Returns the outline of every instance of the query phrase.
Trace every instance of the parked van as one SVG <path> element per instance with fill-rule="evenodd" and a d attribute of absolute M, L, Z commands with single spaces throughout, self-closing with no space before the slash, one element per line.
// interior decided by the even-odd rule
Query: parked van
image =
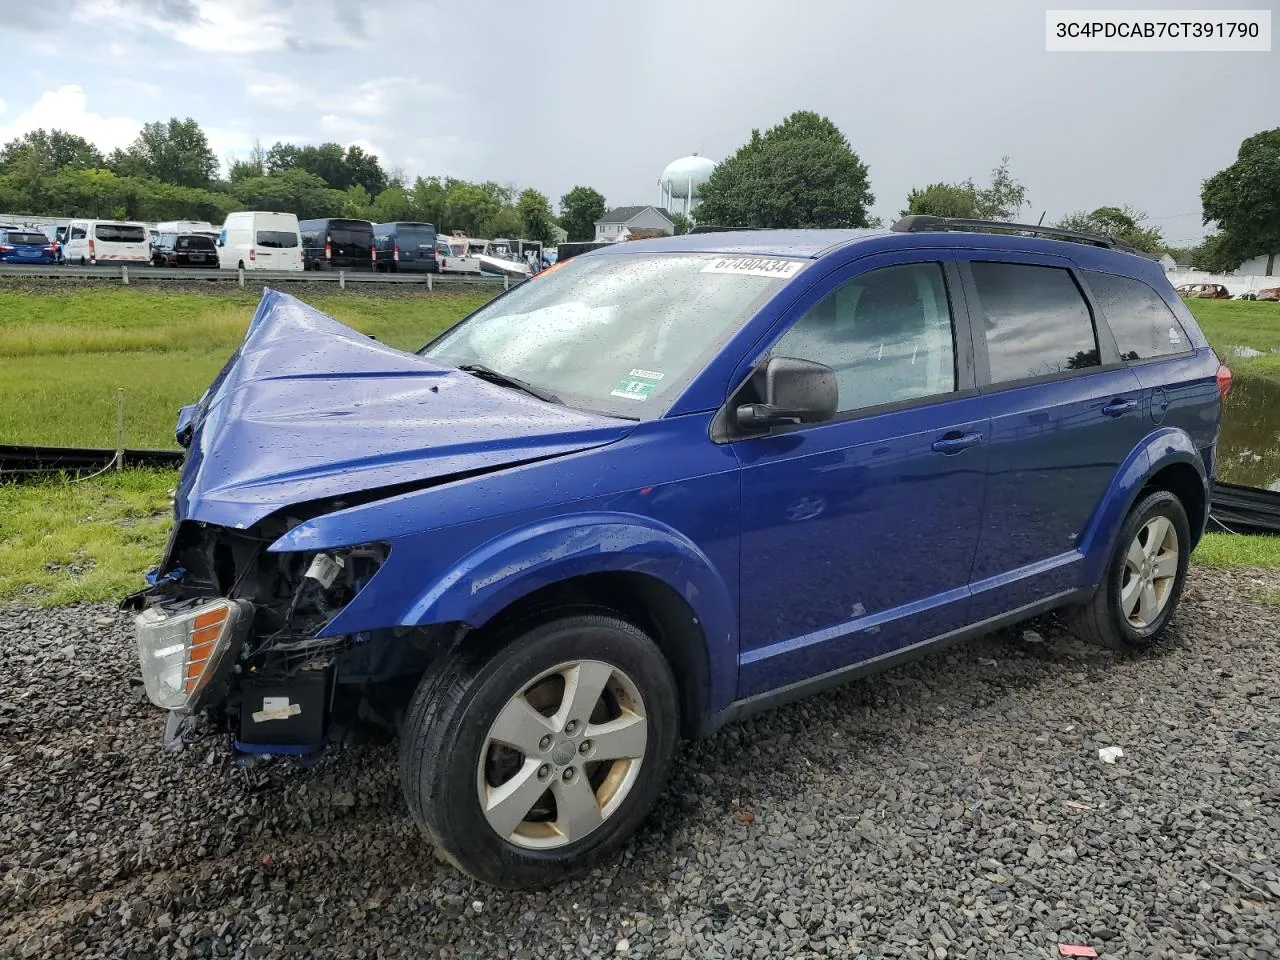
<path fill-rule="evenodd" d="M 300 222 L 306 270 L 373 270 L 376 260 L 373 224 L 368 220 L 345 219 L 317 219 Z"/>
<path fill-rule="evenodd" d="M 147 226 L 140 222 L 86 219 L 73 221 L 68 225 L 67 236 L 62 253 L 64 262 L 77 265 L 104 263 L 149 263 L 151 258 L 150 242 Z"/>
<path fill-rule="evenodd" d="M 226 269 L 303 271 L 304 267 L 298 218 L 290 213 L 255 211 L 229 213 L 217 239 L 219 266 Z"/>
<path fill-rule="evenodd" d="M 206 221 L 170 221 L 158 223 L 155 230 L 160 234 L 176 234 L 203 235 L 215 238 L 219 235 L 219 228 Z"/>
<path fill-rule="evenodd" d="M 373 224 L 374 237 L 377 254 L 377 267 L 378 271 L 438 272 L 436 253 L 437 232 L 433 224 L 419 222 L 394 222 Z"/>

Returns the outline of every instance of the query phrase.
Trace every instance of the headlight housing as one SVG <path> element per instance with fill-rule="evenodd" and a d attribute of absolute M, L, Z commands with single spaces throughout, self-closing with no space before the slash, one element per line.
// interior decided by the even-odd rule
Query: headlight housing
<path fill-rule="evenodd" d="M 187 712 L 198 706 L 201 695 L 226 661 L 228 651 L 242 634 L 252 615 L 252 604 L 241 600 L 217 599 L 176 608 L 161 606 L 151 606 L 135 617 L 135 632 L 141 669 L 148 698 L 158 707 Z"/>

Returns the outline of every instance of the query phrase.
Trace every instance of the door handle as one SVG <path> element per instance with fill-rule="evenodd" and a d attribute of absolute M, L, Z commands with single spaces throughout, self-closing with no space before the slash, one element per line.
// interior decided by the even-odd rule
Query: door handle
<path fill-rule="evenodd" d="M 981 443 L 985 437 L 979 432 L 964 433 L 950 432 L 932 443 L 932 450 L 945 454 L 955 454 Z"/>
<path fill-rule="evenodd" d="M 1138 400 L 1127 398 L 1113 400 L 1101 408 L 1102 414 L 1111 417 L 1118 417 L 1137 408 Z"/>

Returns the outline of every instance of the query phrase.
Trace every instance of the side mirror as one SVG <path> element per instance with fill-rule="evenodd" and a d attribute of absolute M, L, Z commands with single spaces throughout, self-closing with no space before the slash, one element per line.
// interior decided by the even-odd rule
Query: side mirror
<path fill-rule="evenodd" d="M 736 418 L 738 426 L 746 430 L 761 430 L 772 426 L 824 422 L 834 416 L 838 406 L 838 385 L 835 371 L 826 365 L 807 360 L 784 357 L 770 357 L 754 376 L 762 381 L 765 401 L 761 403 L 744 404 L 737 407 Z"/>

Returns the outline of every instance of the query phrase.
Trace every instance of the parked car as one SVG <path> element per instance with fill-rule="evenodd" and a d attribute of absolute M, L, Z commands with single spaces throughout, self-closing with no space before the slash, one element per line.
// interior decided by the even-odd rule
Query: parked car
<path fill-rule="evenodd" d="M 376 263 L 376 251 L 374 242 L 373 225 L 370 221 L 351 219 L 314 219 L 300 222 L 306 268 L 310 270 L 337 270 L 360 271 L 373 270 Z"/>
<path fill-rule="evenodd" d="M 1189 559 L 1205 527 L 1221 410 L 1231 379 L 1158 264 L 1083 233 L 1073 242 L 1012 233 L 955 231 L 941 218 L 906 218 L 889 230 L 718 232 L 616 244 L 574 257 L 492 300 L 414 354 L 379 343 L 282 293 L 266 292 L 242 345 L 198 402 L 180 412 L 177 437 L 190 451 L 176 492 L 174 532 L 148 588 L 132 597 L 142 675 L 151 702 L 173 711 L 171 736 L 218 730 L 244 765 L 264 756 L 311 755 L 371 711 L 399 729 L 402 784 L 411 815 L 450 861 L 486 883 L 521 887 L 556 882 L 615 852 L 643 821 L 664 785 L 679 737 L 705 736 L 733 719 L 1057 608 L 1083 637 L 1131 651 L 1153 646 L 1175 615 Z"/>
<path fill-rule="evenodd" d="M 305 267 L 298 218 L 293 213 L 258 211 L 229 212 L 216 241 L 220 268 L 226 269 L 302 271 Z"/>
<path fill-rule="evenodd" d="M 149 263 L 151 258 L 149 232 L 145 224 L 138 222 L 84 219 L 72 221 L 67 228 L 67 238 L 62 250 L 63 261 L 81 266 L 102 263 Z"/>
<path fill-rule="evenodd" d="M 1188 283 L 1180 285 L 1176 288 L 1178 295 L 1184 298 L 1219 299 L 1231 299 L 1231 295 L 1224 285 L 1213 283 Z"/>
<path fill-rule="evenodd" d="M 1280 301 L 1280 287 L 1273 287 L 1271 288 L 1265 288 L 1258 291 L 1255 299 L 1261 301 Z"/>
<path fill-rule="evenodd" d="M 49 264 L 56 264 L 58 260 L 58 246 L 40 231 L 33 228 L 0 228 L 0 263 Z"/>
<path fill-rule="evenodd" d="M 152 261 L 155 266 L 211 267 L 216 269 L 219 265 L 218 254 L 214 239 L 204 234 L 162 233 L 153 247 Z"/>
<path fill-rule="evenodd" d="M 428 272 L 435 273 L 439 271 L 436 254 L 437 232 L 434 224 L 418 222 L 390 222 L 373 224 L 377 269 L 386 272 Z"/>

